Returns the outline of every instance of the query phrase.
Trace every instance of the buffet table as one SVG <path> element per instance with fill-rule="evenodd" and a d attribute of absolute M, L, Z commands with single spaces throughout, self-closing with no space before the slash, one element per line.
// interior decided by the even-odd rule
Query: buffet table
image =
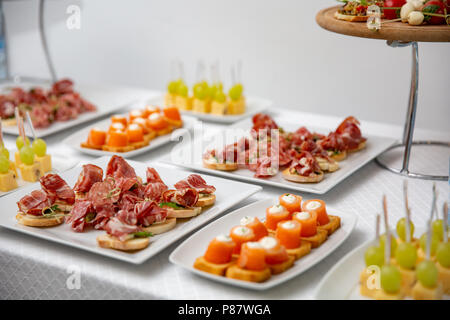
<path fill-rule="evenodd" d="M 133 265 L 11 231 L 0 228 L 0 299 L 313 299 L 317 285 L 327 271 L 347 253 L 362 243 L 373 237 L 374 223 L 374 214 L 381 211 L 381 194 L 387 194 L 391 225 L 404 215 L 404 208 L 402 192 L 402 182 L 404 178 L 382 169 L 372 161 L 326 194 L 318 197 L 326 201 L 328 206 L 357 215 L 358 219 L 357 226 L 347 241 L 320 263 L 301 275 L 286 283 L 266 291 L 253 291 L 225 285 L 205 279 L 185 271 L 169 262 L 168 256 L 184 239 L 174 244 L 141 265 Z M 408 179 L 410 206 L 412 210 L 412 217 L 416 225 L 424 225 L 429 213 L 432 197 L 432 182 L 426 180 Z M 94 158 L 79 153 L 60 143 L 63 139 L 83 126 L 78 126 L 62 133 L 47 137 L 49 153 L 82 161 Z M 295 117 L 312 126 L 316 125 L 334 127 L 343 118 L 302 113 L 276 108 L 277 112 L 287 112 L 294 113 Z M 426 153 L 416 155 L 412 164 L 428 168 L 439 165 L 448 171 L 448 161 L 450 154 L 436 156 L 432 155 L 433 150 L 427 149 Z M 400 138 L 402 131 L 401 127 L 369 122 L 362 122 L 363 133 Z M 237 208 L 255 201 L 269 197 L 275 197 L 288 190 L 283 190 L 264 186 L 264 190 L 229 210 L 225 214 Z M 172 149 L 173 143 L 132 159 L 138 161 L 153 162 L 165 156 Z M 448 182 L 435 182 L 439 193 L 438 206 L 440 214 L 443 201 L 449 198 Z M 448 140 L 449 132 L 434 132 L 417 129 L 416 136 L 444 140 Z M 224 125 L 204 123 L 204 128 L 210 131 L 224 129 Z M 15 136 L 5 136 L 6 147 L 14 147 Z M 73 286 L 73 274 L 80 274 L 80 287 Z M 308 194 L 300 194 L 305 198 L 315 198 L 316 196 Z"/>

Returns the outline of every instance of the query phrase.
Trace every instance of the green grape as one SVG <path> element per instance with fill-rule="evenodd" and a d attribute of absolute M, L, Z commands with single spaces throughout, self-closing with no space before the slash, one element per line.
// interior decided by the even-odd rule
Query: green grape
<path fill-rule="evenodd" d="M 241 96 L 243 89 L 241 84 L 237 84 L 230 88 L 229 93 L 230 98 L 235 101 L 239 100 Z"/>
<path fill-rule="evenodd" d="M 187 97 L 188 95 L 188 87 L 183 83 L 178 86 L 177 92 L 180 96 Z"/>
<path fill-rule="evenodd" d="M 389 293 L 396 293 L 400 290 L 401 282 L 401 276 L 400 272 L 397 267 L 396 267 L 392 265 L 384 265 L 381 269 L 380 278 L 381 286 L 383 290 Z"/>
<path fill-rule="evenodd" d="M 401 218 L 398 222 L 396 227 L 397 235 L 404 241 L 406 241 L 406 220 L 405 218 Z M 413 238 L 414 230 L 414 225 L 410 220 L 410 229 L 411 239 Z"/>
<path fill-rule="evenodd" d="M 171 81 L 170 83 L 169 81 L 168 88 L 167 86 L 169 93 L 174 94 L 176 94 L 178 89 L 178 82 L 176 81 Z"/>
<path fill-rule="evenodd" d="M 439 243 L 439 239 L 437 235 L 436 234 L 432 234 L 431 241 L 431 245 L 430 252 L 431 256 L 434 256 L 436 252 Z M 422 250 L 426 253 L 427 235 L 425 232 L 420 238 L 420 246 Z"/>
<path fill-rule="evenodd" d="M 0 146 L 0 155 L 2 155 L 6 157 L 8 159 L 10 159 L 10 154 L 7 148 L 3 146 Z"/>
<path fill-rule="evenodd" d="M 217 93 L 220 89 L 217 85 L 218 84 L 213 84 L 213 85 L 209 87 L 209 96 L 211 99 L 215 99 L 215 97 Z"/>
<path fill-rule="evenodd" d="M 32 147 L 34 152 L 37 156 L 41 157 L 45 156 L 47 147 L 45 141 L 42 139 L 38 139 L 40 138 L 33 140 Z"/>
<path fill-rule="evenodd" d="M 434 288 L 436 286 L 438 279 L 438 271 L 436 266 L 432 261 L 428 260 L 425 260 L 418 264 L 418 265 L 416 269 L 416 275 L 418 279 L 424 287 L 430 288 Z"/>
<path fill-rule="evenodd" d="M 207 96 L 207 90 L 205 90 L 205 87 L 201 84 L 203 83 L 198 83 L 194 85 L 193 89 L 194 95 L 194 97 L 200 100 L 204 100 Z"/>
<path fill-rule="evenodd" d="M 365 262 L 367 267 L 371 266 L 372 265 L 376 265 L 380 267 L 384 264 L 384 255 L 383 251 L 380 247 L 376 246 L 371 246 L 366 250 L 365 255 Z"/>
<path fill-rule="evenodd" d="M 448 243 L 440 243 L 437 250 L 436 255 L 437 260 L 440 264 L 442 266 L 446 268 L 450 268 L 450 242 L 446 242 Z"/>
<path fill-rule="evenodd" d="M 214 96 L 214 100 L 220 103 L 224 103 L 226 100 L 226 96 L 222 90 L 218 90 L 215 94 Z"/>
<path fill-rule="evenodd" d="M 18 150 L 19 150 L 24 146 L 24 142 L 22 137 L 20 136 L 18 136 L 16 140 L 16 145 Z M 28 146 L 30 142 L 28 138 L 26 138 L 26 143 Z"/>
<path fill-rule="evenodd" d="M 397 261 L 400 266 L 406 269 L 413 269 L 415 265 L 417 258 L 417 251 L 415 247 L 411 243 L 403 242 L 398 245 L 396 250 L 395 257 Z"/>
<path fill-rule="evenodd" d="M 2 173 L 3 174 L 8 172 L 10 167 L 10 163 L 9 159 L 2 155 L 0 155 L 0 173 Z"/>
<path fill-rule="evenodd" d="M 443 238 L 444 231 L 443 220 L 441 219 L 439 219 L 432 222 L 432 233 L 437 236 L 439 240 L 442 240 Z"/>
<path fill-rule="evenodd" d="M 397 247 L 397 242 L 394 236 L 392 234 L 391 237 L 391 257 L 393 257 L 395 256 L 395 252 Z M 380 246 L 384 253 L 385 243 L 385 238 L 386 238 L 385 234 L 384 234 L 380 236 Z"/>
<path fill-rule="evenodd" d="M 34 157 L 35 155 L 32 147 L 28 145 L 24 145 L 20 150 L 20 158 L 21 162 L 27 165 L 32 165 L 34 162 Z"/>

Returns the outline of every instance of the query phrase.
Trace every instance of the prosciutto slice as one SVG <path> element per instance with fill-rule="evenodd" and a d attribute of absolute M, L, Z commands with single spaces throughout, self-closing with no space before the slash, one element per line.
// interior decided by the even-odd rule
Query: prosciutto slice
<path fill-rule="evenodd" d="M 67 224 L 71 224 L 71 228 L 76 232 L 83 232 L 87 224 L 91 224 L 91 221 L 86 220 L 88 214 L 93 212 L 93 206 L 91 201 L 87 200 L 81 200 L 77 199 L 66 221 Z"/>
<path fill-rule="evenodd" d="M 136 216 L 138 224 L 146 227 L 151 225 L 156 222 L 161 222 L 165 220 L 168 214 L 166 209 L 160 207 L 156 202 L 152 201 L 143 201 L 136 204 L 134 208 L 134 212 Z"/>
<path fill-rule="evenodd" d="M 168 190 L 163 193 L 163 201 L 166 202 L 172 202 L 181 206 L 186 207 L 191 207 L 195 205 L 196 204 L 198 200 L 199 194 L 196 189 L 192 188 L 184 188 L 186 189 L 172 190 Z"/>
<path fill-rule="evenodd" d="M 199 192 L 197 193 L 210 194 L 215 193 L 216 189 L 215 187 L 211 185 L 207 185 L 206 182 L 200 175 L 196 174 L 192 174 L 187 177 L 187 178 L 176 183 L 174 186 L 177 189 L 194 188 Z"/>
<path fill-rule="evenodd" d="M 91 188 L 86 199 L 91 201 L 93 206 L 96 213 L 96 217 L 92 222 L 96 229 L 102 229 L 111 217 L 115 215 L 116 211 L 116 207 L 115 203 L 119 201 L 120 195 L 120 189 L 114 186 L 112 179 L 105 179 L 105 181 L 95 183 Z"/>
<path fill-rule="evenodd" d="M 116 217 L 113 217 L 105 224 L 104 229 L 109 235 L 116 237 L 121 241 L 122 241 L 126 240 L 129 234 L 132 233 L 137 232 L 141 230 L 140 227 L 134 225 L 130 225 L 123 222 Z"/>
<path fill-rule="evenodd" d="M 295 150 L 291 150 L 291 154 L 293 159 L 291 164 L 290 169 L 295 169 L 296 174 L 303 176 L 309 176 L 313 173 L 320 172 L 320 167 L 317 162 L 314 156 L 310 153 L 306 151 L 302 151 L 301 153 L 296 152 Z"/>
<path fill-rule="evenodd" d="M 40 183 L 43 190 L 52 198 L 59 200 L 68 204 L 73 204 L 75 201 L 75 193 L 68 185 L 59 175 L 55 174 L 48 174 L 40 178 Z"/>
<path fill-rule="evenodd" d="M 346 148 L 350 150 L 357 148 L 360 143 L 367 139 L 363 138 L 359 127 L 360 123 L 357 119 L 351 116 L 345 119 L 338 127 L 335 132 L 340 135 Z"/>
<path fill-rule="evenodd" d="M 47 193 L 41 190 L 34 190 L 28 195 L 26 195 L 20 199 L 17 203 L 20 212 L 27 214 L 38 216 L 42 215 L 42 211 L 46 208 L 52 206 L 54 201 L 49 197 Z"/>
<path fill-rule="evenodd" d="M 139 182 L 136 175 L 135 171 L 121 156 L 113 155 L 107 166 L 106 175 L 114 178 L 117 187 L 119 187 L 123 191 L 129 190 Z"/>
<path fill-rule="evenodd" d="M 147 170 L 146 174 L 147 180 L 147 184 L 145 187 L 144 193 L 146 198 L 152 200 L 156 201 L 160 201 L 161 198 L 163 193 L 168 189 L 167 185 L 163 182 L 161 178 L 157 172 L 154 168 L 148 167 Z"/>
<path fill-rule="evenodd" d="M 103 179 L 103 172 L 102 168 L 92 164 L 85 164 L 87 165 L 83 165 L 83 168 L 74 187 L 74 191 L 79 192 L 88 192 L 91 188 L 93 184 L 97 182 L 101 182 Z"/>

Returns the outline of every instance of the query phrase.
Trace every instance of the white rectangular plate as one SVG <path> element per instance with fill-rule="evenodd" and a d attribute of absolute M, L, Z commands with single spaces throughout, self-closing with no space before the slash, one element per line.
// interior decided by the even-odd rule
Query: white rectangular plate
<path fill-rule="evenodd" d="M 317 194 L 324 194 L 369 162 L 395 143 L 395 139 L 364 134 L 364 128 L 362 128 L 363 136 L 367 138 L 366 148 L 360 151 L 354 153 L 350 153 L 344 161 L 339 162 L 340 169 L 332 173 L 325 173 L 324 179 L 318 183 L 297 183 L 285 180 L 282 176 L 281 172 L 274 176 L 269 178 L 258 178 L 254 177 L 254 172 L 247 169 L 239 169 L 235 171 L 222 171 L 205 168 L 202 164 L 202 154 L 205 150 L 191 154 L 190 150 L 195 150 L 189 145 L 185 151 L 181 150 L 180 154 L 188 154 L 192 157 L 181 157 L 172 159 L 164 158 L 163 161 L 198 171 L 240 180 L 253 183 L 257 183 L 276 187 Z M 294 131 L 304 125 L 309 129 L 320 133 L 327 134 L 335 128 L 322 128 L 308 125 L 307 123 L 295 122 L 279 115 L 272 116 L 280 127 L 288 131 Z M 230 126 L 227 130 L 237 129 L 248 131 L 252 128 L 252 123 L 251 119 L 245 119 Z M 211 140 L 205 139 L 194 143 L 198 151 L 199 144 L 205 148 L 211 148 Z"/>
<path fill-rule="evenodd" d="M 23 188 L 2 198 L 2 205 L 4 209 L 0 217 L 0 226 L 37 237 L 74 247 L 134 264 L 139 264 L 153 256 L 168 246 L 238 203 L 262 189 L 261 187 L 204 175 L 204 179 L 210 184 L 216 186 L 216 204 L 203 212 L 198 216 L 184 222 L 177 223 L 176 227 L 170 231 L 150 238 L 150 244 L 147 248 L 134 253 L 129 253 L 98 247 L 96 240 L 97 236 L 105 233 L 105 231 L 95 230 L 87 230 L 82 233 L 73 232 L 69 225 L 65 224 L 50 228 L 37 228 L 29 227 L 18 224 L 15 216 L 17 212 L 17 201 L 23 196 L 40 187 L 38 183 Z M 131 161 L 127 161 L 135 170 L 138 176 L 145 177 L 146 167 L 153 166 L 160 174 L 165 183 L 170 187 L 178 181 L 186 177 L 190 172 L 179 170 L 175 170 L 159 164 Z M 74 185 L 81 171 L 81 164 L 61 174 L 61 176 L 70 186 Z M 105 170 L 110 157 L 104 157 L 88 162 L 101 167 Z"/>
<path fill-rule="evenodd" d="M 274 204 L 276 200 L 270 199 L 266 199 L 251 204 L 235 211 L 217 220 L 203 228 L 187 239 L 173 251 L 169 258 L 171 262 L 187 270 L 207 278 L 220 282 L 249 289 L 258 290 L 265 290 L 278 285 L 290 279 L 299 275 L 315 265 L 326 257 L 348 238 L 354 228 L 357 220 L 356 216 L 336 211 L 331 208 L 326 208 L 329 214 L 340 216 L 342 225 L 338 230 L 334 233 L 319 247 L 313 250 L 307 255 L 296 261 L 293 267 L 278 275 L 274 275 L 268 280 L 262 283 L 256 283 L 238 280 L 215 275 L 195 269 L 193 265 L 196 258 L 203 256 L 210 241 L 219 234 L 228 234 L 232 227 L 239 225 L 240 219 L 245 216 L 257 216 L 260 220 L 264 220 L 265 212 L 266 208 Z"/>
<path fill-rule="evenodd" d="M 35 129 L 37 137 L 44 137 L 66 129 L 95 119 L 120 109 L 124 109 L 134 103 L 154 97 L 157 93 L 152 91 L 128 87 L 107 85 L 96 85 L 80 84 L 75 82 L 74 87 L 76 91 L 80 93 L 83 98 L 94 104 L 98 109 L 94 112 L 88 112 L 81 114 L 75 119 L 67 121 L 56 121 L 47 128 Z M 14 85 L 10 83 L 4 83 L 0 85 L 0 90 L 13 86 L 18 86 L 28 89 L 33 86 L 38 86 L 43 88 L 47 88 L 50 86 L 40 83 L 21 83 L 18 85 Z M 18 131 L 17 126 L 3 126 L 3 132 L 9 134 L 18 135 Z M 26 126 L 26 135 L 32 137 L 31 131 Z"/>
<path fill-rule="evenodd" d="M 125 158 L 129 158 L 149 151 L 176 140 L 188 130 L 194 126 L 195 119 L 191 117 L 183 116 L 183 128 L 178 129 L 169 134 L 157 137 L 150 141 L 149 145 L 144 147 L 127 152 L 114 152 L 92 149 L 81 147 L 81 143 L 86 141 L 91 128 L 96 127 L 107 131 L 112 120 L 106 119 L 98 122 L 88 127 L 83 128 L 66 138 L 62 143 L 80 152 L 95 156 L 101 156 L 117 154 Z"/>
<path fill-rule="evenodd" d="M 361 271 L 365 268 L 364 254 L 368 247 L 375 244 L 375 240 L 369 240 L 350 252 L 331 268 L 318 285 L 315 298 L 319 300 L 370 300 L 370 298 L 362 296 L 359 291 L 359 279 Z M 418 227 L 414 234 L 418 235 L 423 234 L 426 230 L 422 227 Z M 450 300 L 450 296 L 448 295 L 444 296 L 444 300 Z"/>
<path fill-rule="evenodd" d="M 193 116 L 201 120 L 211 122 L 222 123 L 227 124 L 236 122 L 263 111 L 270 107 L 272 105 L 272 101 L 266 99 L 255 97 L 246 97 L 246 110 L 244 114 L 238 115 L 217 115 L 206 113 L 197 112 L 191 111 L 180 111 L 184 114 Z M 160 106 L 164 106 L 164 95 L 160 94 L 158 97 L 152 98 L 148 100 L 148 104 L 152 104 Z"/>

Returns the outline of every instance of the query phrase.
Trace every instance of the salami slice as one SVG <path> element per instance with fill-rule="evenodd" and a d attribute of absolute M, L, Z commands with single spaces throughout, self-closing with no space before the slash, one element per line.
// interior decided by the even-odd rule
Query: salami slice
<path fill-rule="evenodd" d="M 73 190 L 69 186 L 59 175 L 55 174 L 48 174 L 41 177 L 40 182 L 42 189 L 51 197 L 64 202 L 68 204 L 73 204 L 75 201 L 75 194 Z"/>
<path fill-rule="evenodd" d="M 77 181 L 74 187 L 74 191 L 79 192 L 88 192 L 94 183 L 103 181 L 103 172 L 102 168 L 92 164 L 85 164 L 87 165 L 83 165 L 82 171 L 79 176 Z"/>

